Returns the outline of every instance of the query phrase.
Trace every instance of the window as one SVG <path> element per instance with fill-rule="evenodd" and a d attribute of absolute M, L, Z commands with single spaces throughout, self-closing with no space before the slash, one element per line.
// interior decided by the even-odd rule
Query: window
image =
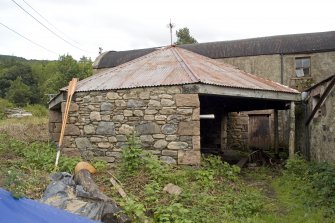
<path fill-rule="evenodd" d="M 310 74 L 310 57 L 302 57 L 300 58 L 296 58 L 295 61 L 295 68 L 296 76 L 299 77 L 309 76 Z"/>

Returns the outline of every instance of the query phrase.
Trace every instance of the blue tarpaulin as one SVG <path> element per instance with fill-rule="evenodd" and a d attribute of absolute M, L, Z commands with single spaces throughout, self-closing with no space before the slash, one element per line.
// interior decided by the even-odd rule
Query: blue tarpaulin
<path fill-rule="evenodd" d="M 0 188 L 0 223 L 97 223 L 97 222 L 81 216 L 73 214 L 57 208 L 26 198 L 16 199 L 12 197 L 11 193 L 7 191 Z"/>

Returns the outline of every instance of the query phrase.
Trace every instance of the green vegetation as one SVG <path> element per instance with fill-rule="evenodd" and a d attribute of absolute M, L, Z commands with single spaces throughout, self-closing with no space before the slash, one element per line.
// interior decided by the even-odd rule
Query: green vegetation
<path fill-rule="evenodd" d="M 30 104 L 40 104 L 45 105 L 48 99 L 47 94 L 53 94 L 57 93 L 59 89 L 67 85 L 70 80 L 75 77 L 82 79 L 92 75 L 92 60 L 83 56 L 79 61 L 74 60 L 71 55 L 61 55 L 57 61 L 49 61 L 27 60 L 17 57 L 0 55 L 0 98 L 5 98 L 16 105 L 21 107 Z"/>
<path fill-rule="evenodd" d="M 219 222 L 280 223 L 285 222 L 289 223 L 304 222 L 314 223 L 321 222 L 329 223 L 334 222 L 335 212 L 334 191 L 335 173 L 335 166 L 324 163 L 309 163 L 298 157 L 288 161 L 284 169 L 278 168 L 261 167 L 241 170 L 237 167 L 223 162 L 217 156 L 210 156 L 202 157 L 202 164 L 197 167 L 168 165 L 160 161 L 153 155 L 142 150 L 139 146 L 135 137 L 129 137 L 128 147 L 123 150 L 122 161 L 116 169 L 107 166 L 105 161 L 92 160 L 99 173 L 93 177 L 101 189 L 119 203 L 135 222 L 177 223 L 200 222 Z M 12 191 L 13 195 L 18 198 L 22 196 L 39 199 L 49 182 L 49 175 L 53 170 L 56 151 L 55 146 L 48 142 L 46 123 L 43 107 L 32 106 L 27 109 L 40 115 L 17 120 L 0 120 L 0 186 Z M 59 170 L 73 172 L 74 166 L 81 158 L 61 156 Z M 128 195 L 128 199 L 121 198 L 109 180 L 111 171 L 115 171 L 116 178 L 122 182 L 122 186 Z M 172 195 L 162 190 L 169 183 L 179 186 L 182 190 L 181 195 Z"/>
<path fill-rule="evenodd" d="M 191 36 L 190 31 L 187 27 L 183 27 L 185 28 L 182 28 L 176 31 L 177 41 L 175 43 L 176 45 L 189 44 L 197 43 L 197 40 L 193 37 Z"/>
<path fill-rule="evenodd" d="M 1 169 L 0 174 L 5 180 L 4 184 L 6 188 L 13 192 L 14 196 L 22 196 L 26 195 L 30 197 L 34 197 L 43 191 L 48 183 L 47 175 L 53 170 L 54 166 L 56 150 L 55 147 L 42 142 L 26 143 L 12 138 L 4 134 L 0 134 L 0 165 Z M 80 159 L 77 157 L 72 158 L 66 157 L 62 157 L 59 166 L 60 171 L 72 172 L 76 164 Z"/>

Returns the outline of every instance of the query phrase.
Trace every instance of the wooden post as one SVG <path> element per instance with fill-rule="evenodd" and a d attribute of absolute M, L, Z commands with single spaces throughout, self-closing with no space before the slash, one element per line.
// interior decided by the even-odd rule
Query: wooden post
<path fill-rule="evenodd" d="M 221 138 L 221 150 L 225 150 L 227 147 L 227 113 L 223 113 L 221 116 L 221 134 L 220 132 Z"/>
<path fill-rule="evenodd" d="M 295 104 L 292 100 L 290 108 L 290 125 L 289 142 L 289 159 L 294 158 L 295 150 Z"/>
<path fill-rule="evenodd" d="M 279 153 L 279 139 L 278 124 L 278 111 L 276 108 L 274 111 L 274 151 L 277 156 Z"/>

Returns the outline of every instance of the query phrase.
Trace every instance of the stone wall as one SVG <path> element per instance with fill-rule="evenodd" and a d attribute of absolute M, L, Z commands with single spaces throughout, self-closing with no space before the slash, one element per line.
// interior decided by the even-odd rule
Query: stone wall
<path fill-rule="evenodd" d="M 227 148 L 230 149 L 234 149 L 238 150 L 245 151 L 249 149 L 248 142 L 248 124 L 249 122 L 248 115 L 241 113 L 236 112 L 232 112 L 228 114 L 227 131 Z"/>
<path fill-rule="evenodd" d="M 330 93 L 321 107 L 319 111 L 315 116 L 309 125 L 309 141 L 310 159 L 318 161 L 328 161 L 335 162 L 335 152 L 334 148 L 335 142 L 335 92 L 334 88 L 331 93 Z M 307 113 L 308 115 L 312 112 L 313 106 L 312 97 L 316 95 L 322 95 L 327 85 L 321 85 L 314 89 L 310 94 L 311 98 L 308 102 L 308 108 L 309 112 Z"/>
<path fill-rule="evenodd" d="M 335 69 L 335 52 L 319 52 L 321 53 L 299 54 L 295 54 L 283 55 L 283 68 L 281 65 L 281 57 L 279 54 L 271 55 L 265 55 L 251 56 L 219 59 L 217 60 L 235 66 L 240 69 L 277 82 L 280 83 L 281 81 L 281 72 L 283 72 L 283 84 L 296 88 L 300 90 L 304 90 L 308 88 L 311 84 L 320 82 L 329 76 Z M 306 56 L 311 58 L 311 76 L 309 77 L 296 78 L 295 71 L 295 57 L 304 57 Z"/>
<path fill-rule="evenodd" d="M 169 163 L 186 164 L 198 164 L 200 160 L 200 117 L 199 119 L 200 108 L 199 99 L 197 94 L 183 94 L 181 85 L 171 87 L 159 87 L 143 88 L 97 92 L 79 92 L 75 94 L 73 103 L 69 115 L 69 123 L 65 134 L 66 142 L 64 145 L 66 152 L 79 151 L 86 158 L 97 157 L 105 160 L 109 162 L 114 162 L 120 160 L 122 149 L 127 146 L 127 137 L 135 132 L 142 146 L 142 148 L 158 156 L 162 160 Z M 58 134 L 59 126 L 58 122 L 50 122 L 52 135 Z"/>

